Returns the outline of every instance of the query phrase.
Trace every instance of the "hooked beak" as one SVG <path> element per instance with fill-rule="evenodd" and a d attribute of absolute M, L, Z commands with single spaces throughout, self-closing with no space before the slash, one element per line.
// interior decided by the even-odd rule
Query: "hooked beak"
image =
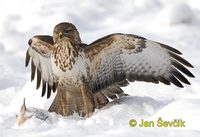
<path fill-rule="evenodd" d="M 63 35 L 63 33 L 61 32 L 59 32 L 59 38 L 61 39 Z"/>

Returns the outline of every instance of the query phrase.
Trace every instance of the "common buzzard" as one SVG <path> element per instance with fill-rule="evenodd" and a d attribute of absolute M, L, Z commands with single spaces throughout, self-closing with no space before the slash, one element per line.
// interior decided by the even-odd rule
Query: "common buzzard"
<path fill-rule="evenodd" d="M 32 37 L 28 42 L 29 46 L 26 56 L 26 67 L 31 59 L 31 80 L 34 80 L 36 74 L 37 76 L 37 80 L 36 89 L 38 89 L 42 82 L 42 97 L 47 93 L 47 99 L 51 96 L 52 91 L 57 93 L 55 98 L 49 109 L 50 112 L 55 112 L 65 116 L 70 115 L 76 112 L 81 116 L 89 117 L 95 108 L 100 108 L 109 102 L 109 98 L 116 99 L 122 96 L 126 95 L 120 87 L 129 85 L 129 82 L 140 81 L 156 83 L 162 82 L 168 86 L 171 82 L 178 87 L 183 87 L 182 83 L 186 84 L 190 84 L 183 74 L 187 75 L 189 77 L 195 77 L 186 67 L 193 67 L 190 63 L 180 56 L 182 53 L 176 49 L 164 44 L 146 39 L 140 36 L 129 34 L 125 34 L 117 33 L 106 36 L 95 41 L 90 44 L 84 44 L 81 40 L 77 29 L 72 23 L 63 22 L 56 25 L 53 32 L 53 36 L 43 35 L 37 35 Z"/>

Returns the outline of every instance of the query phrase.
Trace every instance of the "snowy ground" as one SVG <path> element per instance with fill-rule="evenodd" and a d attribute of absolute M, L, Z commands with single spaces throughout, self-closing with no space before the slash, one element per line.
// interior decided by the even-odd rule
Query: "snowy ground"
<path fill-rule="evenodd" d="M 181 0 L 111 0 L 107 1 L 99 0 L 75 0 L 71 1 L 61 0 L 54 1 L 42 0 L 0 0 L 0 102 L 0 137 L 16 137 L 35 136 L 39 137 L 76 136 L 143 136 L 191 136 L 195 137 L 200 136 L 200 129 L 199 125 L 200 121 L 200 61 L 200 50 L 199 46 L 200 38 L 200 0 L 185 0 L 183 4 Z M 25 53 L 28 46 L 27 42 L 29 38 L 36 34 L 52 34 L 53 26 L 62 21 L 68 21 L 74 23 L 81 33 L 82 41 L 89 43 L 98 38 L 111 33 L 117 32 L 137 34 L 152 40 L 158 41 L 172 46 L 178 49 L 183 53 L 185 58 L 193 64 L 195 68 L 191 70 L 197 78 L 190 80 L 192 85 L 181 89 L 171 86 L 148 84 L 141 82 L 136 82 L 125 88 L 126 93 L 131 94 L 131 97 L 121 99 L 119 104 L 115 102 L 110 104 L 102 110 L 97 110 L 93 116 L 85 120 L 80 118 L 76 115 L 68 117 L 62 117 L 55 114 L 50 114 L 50 119 L 44 122 L 34 118 L 30 120 L 22 127 L 17 127 L 16 122 L 16 117 L 22 104 L 23 98 L 26 98 L 28 107 L 34 107 L 47 109 L 51 102 L 53 97 L 49 100 L 40 97 L 40 91 L 35 91 L 35 84 L 30 82 L 30 69 L 26 69 L 24 66 Z M 164 120 L 183 119 L 186 127 L 182 128 L 162 128 L 154 127 L 150 128 L 132 127 L 129 126 L 129 120 L 134 118 L 139 121 L 143 119 L 155 121 L 160 117 Z"/>

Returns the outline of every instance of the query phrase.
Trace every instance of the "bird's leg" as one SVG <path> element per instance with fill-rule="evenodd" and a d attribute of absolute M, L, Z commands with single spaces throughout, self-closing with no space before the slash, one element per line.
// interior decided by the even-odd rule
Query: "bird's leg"
<path fill-rule="evenodd" d="M 90 117 L 92 113 L 94 110 L 94 99 L 92 94 L 88 89 L 84 83 L 81 87 L 81 92 L 83 99 L 84 109 L 86 118 Z"/>
<path fill-rule="evenodd" d="M 63 90 L 58 90 L 58 93 L 56 94 L 60 94 L 57 96 L 59 96 L 59 100 L 62 110 L 61 115 L 66 116 L 68 115 L 68 105 L 67 96 L 66 92 L 61 91 Z"/>

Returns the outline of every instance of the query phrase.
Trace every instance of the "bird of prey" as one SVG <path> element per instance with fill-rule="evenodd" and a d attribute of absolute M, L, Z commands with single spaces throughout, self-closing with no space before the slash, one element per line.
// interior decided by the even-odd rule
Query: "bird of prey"
<path fill-rule="evenodd" d="M 71 115 L 75 112 L 82 116 L 90 117 L 95 108 L 100 108 L 105 105 L 110 101 L 109 99 L 116 99 L 126 95 L 120 87 L 127 86 L 130 82 L 141 81 L 156 83 L 161 82 L 169 86 L 172 83 L 178 87 L 182 88 L 183 84 L 190 84 L 190 82 L 186 79 L 184 75 L 191 77 L 195 76 L 185 67 L 194 67 L 187 61 L 181 57 L 181 52 L 174 48 L 164 44 L 147 39 L 143 37 L 131 34 L 114 33 L 106 36 L 95 41 L 90 44 L 86 44 L 82 43 L 78 30 L 72 23 L 63 22 L 56 25 L 53 31 L 53 36 L 43 35 L 38 35 L 34 36 L 28 41 L 29 47 L 26 54 L 26 67 L 31 59 L 31 80 L 34 80 L 36 74 L 37 76 L 37 80 L 36 89 L 38 89 L 42 82 L 42 97 L 47 93 L 47 98 L 49 98 L 52 92 L 57 92 L 54 100 L 49 109 L 50 112 L 55 112 L 64 116 Z"/>

